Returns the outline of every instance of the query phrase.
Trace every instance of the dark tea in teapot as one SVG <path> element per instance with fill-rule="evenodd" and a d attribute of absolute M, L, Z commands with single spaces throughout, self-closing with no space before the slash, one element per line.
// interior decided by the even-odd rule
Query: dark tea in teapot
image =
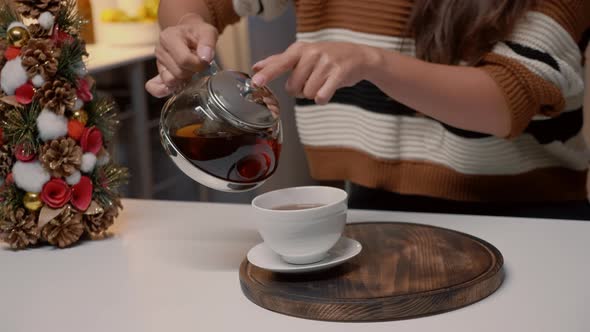
<path fill-rule="evenodd" d="M 282 134 L 278 100 L 267 87 L 257 87 L 252 84 L 248 74 L 234 71 L 220 71 L 213 62 L 208 71 L 198 74 L 180 91 L 168 100 L 162 111 L 160 123 L 160 138 L 166 152 L 177 166 L 192 179 L 210 188 L 227 192 L 242 192 L 255 189 L 264 183 L 276 170 L 282 142 Z"/>
<path fill-rule="evenodd" d="M 221 130 L 214 132 L 202 133 L 202 124 L 192 124 L 179 129 L 171 136 L 172 140 L 179 150 L 193 164 L 213 176 L 229 181 L 243 183 L 255 182 L 264 180 L 272 175 L 276 169 L 280 151 L 280 143 L 267 131 L 254 132 L 236 131 L 225 131 Z"/>

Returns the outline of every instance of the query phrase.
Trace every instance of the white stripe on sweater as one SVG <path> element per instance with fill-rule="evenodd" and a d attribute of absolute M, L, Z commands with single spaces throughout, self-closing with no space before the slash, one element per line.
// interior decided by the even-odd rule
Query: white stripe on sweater
<path fill-rule="evenodd" d="M 581 62 L 581 54 L 576 43 L 567 31 L 557 22 L 547 15 L 537 12 L 529 12 L 516 27 L 514 31 L 507 40 L 548 54 L 559 63 L 559 71 L 541 61 L 521 56 L 514 52 L 504 43 L 499 43 L 494 47 L 493 52 L 520 62 L 538 76 L 552 83 L 560 89 L 568 105 L 567 110 L 581 108 L 584 86 Z"/>
<path fill-rule="evenodd" d="M 508 140 L 492 137 L 477 139 L 463 138 L 448 131 L 439 123 L 430 119 L 387 115 L 370 112 L 354 106 L 333 103 L 322 106 L 296 106 L 296 119 L 301 140 L 305 145 L 320 147 L 341 147 L 361 150 L 379 159 L 395 160 L 424 161 L 444 165 L 464 174 L 499 175 L 512 175 L 546 167 L 565 167 L 576 170 L 586 170 L 590 156 L 584 151 L 574 147 L 573 143 L 554 142 L 546 145 L 540 145 L 530 134 L 525 134 L 513 140 Z"/>
<path fill-rule="evenodd" d="M 578 50 L 577 43 L 573 38 L 557 21 L 545 14 L 538 12 L 529 12 L 515 28 L 508 40 L 526 45 L 553 55 L 573 66 L 579 66 L 581 56 Z"/>
<path fill-rule="evenodd" d="M 324 29 L 312 32 L 297 33 L 297 40 L 304 42 L 323 42 L 327 41 L 336 42 L 347 42 L 381 48 L 393 51 L 397 51 L 409 55 L 415 55 L 415 43 L 413 39 L 372 34 L 358 32 L 346 29 L 334 28 Z"/>

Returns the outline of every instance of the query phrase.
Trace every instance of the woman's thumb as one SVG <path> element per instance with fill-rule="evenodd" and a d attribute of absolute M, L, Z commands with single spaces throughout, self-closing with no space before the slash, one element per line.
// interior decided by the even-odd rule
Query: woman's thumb
<path fill-rule="evenodd" d="M 153 78 L 147 81 L 145 85 L 146 90 L 153 96 L 157 98 L 162 98 L 167 96 L 171 94 L 171 93 L 170 89 L 166 86 L 160 76 L 161 75 L 158 75 Z"/>

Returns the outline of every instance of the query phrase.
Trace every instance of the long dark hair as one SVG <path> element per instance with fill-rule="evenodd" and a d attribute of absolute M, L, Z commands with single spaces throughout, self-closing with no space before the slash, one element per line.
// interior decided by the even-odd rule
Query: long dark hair
<path fill-rule="evenodd" d="M 499 41 L 507 37 L 514 27 L 516 23 L 525 13 L 536 5 L 539 0 L 414 0 L 414 7 L 409 26 L 410 33 L 416 38 L 416 57 L 432 62 L 446 64 L 456 64 L 463 60 L 472 64 L 476 62 Z"/>

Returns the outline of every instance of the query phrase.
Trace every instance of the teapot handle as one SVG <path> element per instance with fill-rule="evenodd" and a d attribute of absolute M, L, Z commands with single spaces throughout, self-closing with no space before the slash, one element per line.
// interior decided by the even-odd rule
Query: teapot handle
<path fill-rule="evenodd" d="M 208 76 L 212 76 L 216 74 L 221 70 L 219 66 L 216 62 L 214 58 L 209 64 L 205 64 L 201 67 L 202 66 L 197 67 L 194 76 L 193 74 L 192 80 L 199 80 L 203 78 Z M 178 90 L 182 90 L 182 87 L 181 89 Z"/>
<path fill-rule="evenodd" d="M 219 66 L 216 62 L 214 58 L 209 64 L 209 67 L 207 71 L 210 73 L 208 74 L 214 75 L 218 73 L 221 70 Z"/>
<path fill-rule="evenodd" d="M 204 77 L 216 75 L 221 70 L 215 60 L 213 60 L 206 66 L 208 67 L 202 67 L 202 70 L 198 70 L 193 76 L 192 81 L 199 80 Z M 182 91 L 186 85 L 185 83 L 184 85 L 178 86 L 172 94 L 173 96 L 176 95 Z"/>
<path fill-rule="evenodd" d="M 214 59 L 209 64 L 205 65 L 197 70 L 193 78 L 194 79 L 199 79 L 207 76 L 211 76 L 216 74 L 221 70 L 219 66 Z"/>

